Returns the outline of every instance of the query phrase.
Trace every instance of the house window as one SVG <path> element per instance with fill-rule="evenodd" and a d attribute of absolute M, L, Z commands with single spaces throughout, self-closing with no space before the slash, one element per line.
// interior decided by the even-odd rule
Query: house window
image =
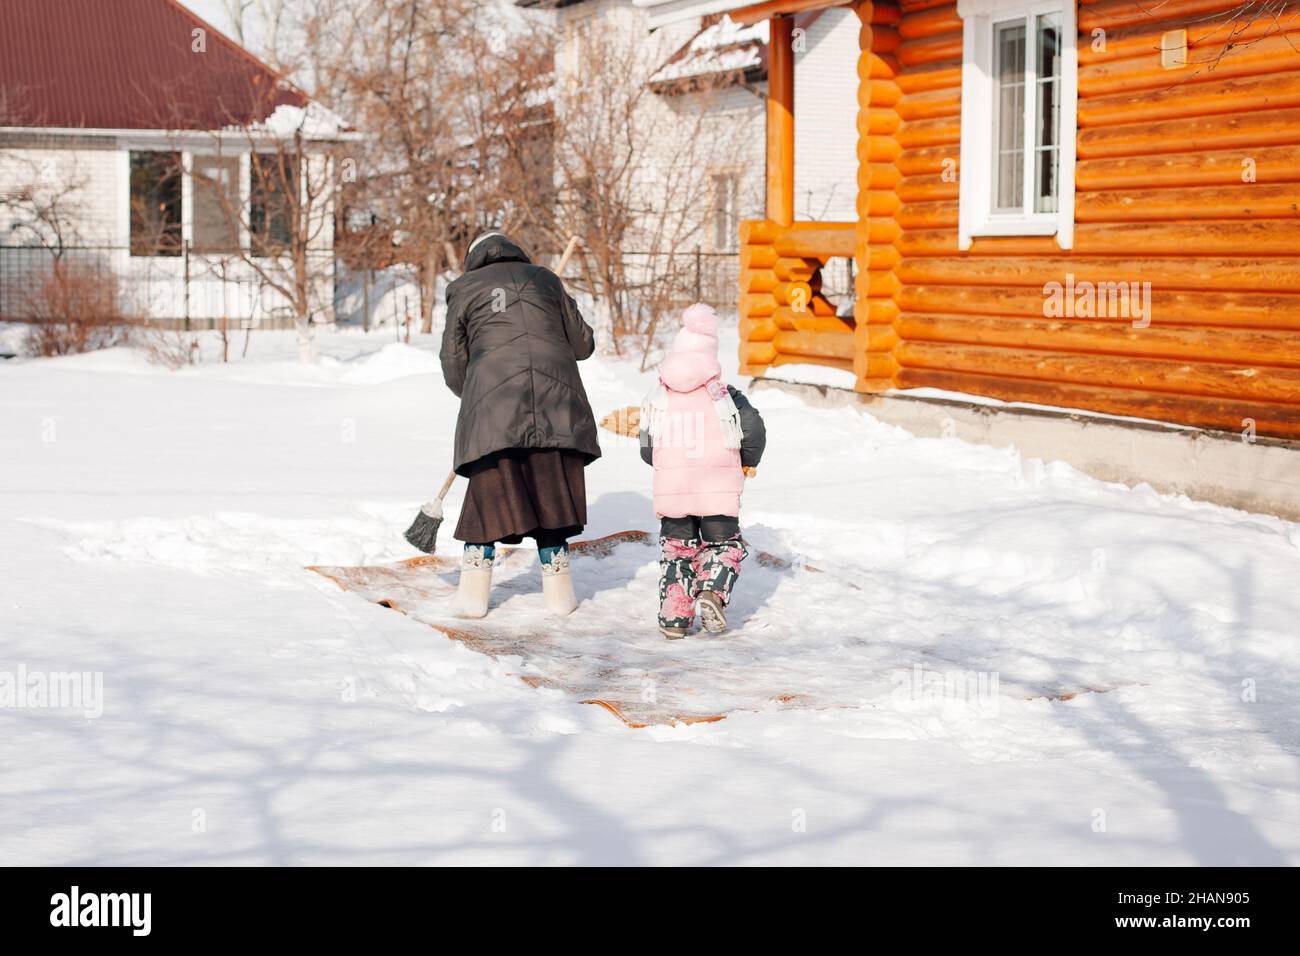
<path fill-rule="evenodd" d="M 959 0 L 958 11 L 963 20 L 963 52 L 959 247 L 969 248 L 974 237 L 989 235 L 1055 235 L 1062 249 L 1072 246 L 1077 78 L 1075 7 L 1072 0 Z"/>
<path fill-rule="evenodd" d="M 738 204 L 739 200 L 739 178 L 735 173 L 716 174 L 712 177 L 713 195 L 713 247 L 715 251 L 724 252 L 736 251 L 738 242 L 739 218 Z"/>
<path fill-rule="evenodd" d="M 193 248 L 195 252 L 221 254 L 238 252 L 240 247 L 240 224 L 242 220 L 240 197 L 240 161 L 238 156 L 213 157 L 194 156 L 192 178 Z"/>
<path fill-rule="evenodd" d="M 132 256 L 179 256 L 182 250 L 182 170 L 180 154 L 175 152 L 131 151 L 130 156 L 130 247 Z"/>
<path fill-rule="evenodd" d="M 277 256 L 288 250 L 292 242 L 294 215 L 299 203 L 295 202 L 298 189 L 297 162 L 295 156 L 280 154 L 253 154 L 250 163 L 250 188 L 249 223 L 250 240 L 256 254 L 262 256 Z"/>
<path fill-rule="evenodd" d="M 564 26 L 565 53 L 564 58 L 567 77 L 571 82 L 581 76 L 587 71 L 588 61 L 595 52 L 592 32 L 595 15 L 588 14 L 573 16 Z"/>

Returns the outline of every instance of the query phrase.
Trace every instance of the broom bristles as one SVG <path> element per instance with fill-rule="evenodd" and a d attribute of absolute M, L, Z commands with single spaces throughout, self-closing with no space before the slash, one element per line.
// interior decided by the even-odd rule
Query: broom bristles
<path fill-rule="evenodd" d="M 424 505 L 405 535 L 406 540 L 415 548 L 427 554 L 435 554 L 437 535 L 443 520 L 441 501 L 434 501 Z"/>

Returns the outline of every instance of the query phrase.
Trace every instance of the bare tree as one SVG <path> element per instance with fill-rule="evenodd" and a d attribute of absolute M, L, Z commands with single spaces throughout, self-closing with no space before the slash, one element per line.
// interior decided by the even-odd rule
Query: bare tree
<path fill-rule="evenodd" d="M 308 0 L 222 0 L 222 8 L 233 27 L 234 37 L 244 48 L 252 51 L 283 75 L 293 75 L 310 57 L 310 51 L 304 48 L 299 37 L 294 36 L 293 27 L 300 24 L 309 14 Z"/>
<path fill-rule="evenodd" d="M 265 122 L 234 124 L 213 138 L 212 149 L 189 169 L 196 192 L 201 191 L 218 213 L 226 234 L 225 254 L 209 256 L 213 269 L 226 279 L 232 260 L 255 278 L 261 290 L 282 303 L 293 318 L 301 359 L 308 362 L 314 355 L 312 324 L 332 315 L 332 236 L 335 223 L 330 209 L 336 197 L 342 131 L 341 121 L 313 103 L 305 107 L 279 106 Z M 247 195 L 238 180 L 213 174 L 203 161 L 236 158 L 247 167 Z"/>
<path fill-rule="evenodd" d="M 29 322 L 25 347 L 33 355 L 66 355 L 125 343 L 138 319 L 124 312 L 118 282 L 111 269 L 69 255 L 82 241 L 77 227 L 84 221 L 83 196 L 87 181 L 71 152 L 61 161 L 57 153 L 10 149 L 0 153 L 0 255 L 29 253 L 35 248 L 41 250 L 35 258 L 27 256 L 17 262 L 15 287 L 5 291 L 16 294 L 17 308 L 13 315 Z"/>
<path fill-rule="evenodd" d="M 661 317 L 690 294 L 695 263 L 687 253 L 702 242 L 712 211 L 711 168 L 734 157 L 742 130 L 738 124 L 711 126 L 706 102 L 712 95 L 708 78 L 693 85 L 690 97 L 661 96 L 647 85 L 651 74 L 672 50 L 642 29 L 609 29 L 601 19 L 584 28 L 580 69 L 556 69 L 557 37 L 550 20 L 502 3 L 460 0 L 283 0 L 306 12 L 303 28 L 312 57 L 299 68 L 313 94 L 370 135 L 339 160 L 356 168 L 355 182 L 344 176 L 339 207 L 359 213 L 360 228 L 341 230 L 341 247 L 351 264 L 378 268 L 398 262 L 413 265 L 419 285 L 421 328 L 431 331 L 438 279 L 455 267 L 472 237 L 485 229 L 507 230 L 535 254 L 561 250 L 571 234 L 582 237 L 576 283 L 591 293 L 614 348 L 648 354 L 656 339 Z"/>
<path fill-rule="evenodd" d="M 44 248 L 57 260 L 61 260 L 68 249 L 78 243 L 77 224 L 83 217 L 82 196 L 87 180 L 73 160 L 60 170 L 54 155 L 48 152 L 38 156 L 29 156 L 18 150 L 0 151 L 0 167 L 6 171 L 0 179 L 0 221 L 5 224 L 4 242 L 14 245 L 35 245 Z"/>
<path fill-rule="evenodd" d="M 649 84 L 650 75 L 667 53 L 639 33 L 595 19 L 574 27 L 566 42 L 581 46 L 580 69 L 557 78 L 553 146 L 558 202 L 537 201 L 527 194 L 519 197 L 532 220 L 558 242 L 571 233 L 581 236 L 581 279 L 598 304 L 615 353 L 631 351 L 647 362 L 656 342 L 662 318 L 689 296 L 688 258 L 680 254 L 700 243 L 711 217 L 711 168 L 738 151 L 740 126 L 711 123 L 709 107 L 721 80 L 699 79 L 688 98 L 659 95 Z M 520 169 L 529 162 L 528 152 L 519 148 L 513 158 Z"/>
<path fill-rule="evenodd" d="M 334 55 L 313 67 L 318 78 L 329 91 L 330 103 L 372 134 L 359 156 L 359 177 L 345 191 L 345 205 L 366 210 L 378 224 L 349 245 L 351 253 L 382 263 L 401 261 L 413 265 L 419 278 L 421 327 L 430 332 L 438 276 L 458 265 L 460 254 L 477 230 L 519 226 L 513 194 L 541 182 L 535 171 L 510 183 L 504 182 L 503 138 L 546 112 L 537 91 L 545 89 L 551 57 L 545 37 L 512 38 L 509 31 L 520 28 L 505 15 L 509 8 L 459 0 L 428 3 L 423 0 L 318 0 L 306 31 L 318 49 L 335 37 Z"/>

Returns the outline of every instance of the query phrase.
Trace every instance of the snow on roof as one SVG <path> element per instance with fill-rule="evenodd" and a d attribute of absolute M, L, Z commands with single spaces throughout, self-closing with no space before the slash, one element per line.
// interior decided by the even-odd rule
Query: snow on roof
<path fill-rule="evenodd" d="M 670 84 L 702 77 L 766 70 L 765 50 L 769 34 L 767 20 L 750 25 L 738 24 L 725 15 L 716 21 L 704 27 L 687 45 L 676 52 L 649 80 L 652 85 Z"/>
<path fill-rule="evenodd" d="M 331 110 L 314 101 L 308 101 L 305 107 L 289 104 L 281 104 L 264 120 L 249 127 L 253 132 L 264 132 L 276 138 L 287 138 L 300 134 L 307 140 L 330 140 L 339 138 L 350 129 L 349 124 Z M 238 129 L 238 126 L 227 126 L 228 130 Z"/>
<path fill-rule="evenodd" d="M 652 28 L 696 17 L 724 13 L 754 5 L 757 0 L 633 0 L 634 6 L 647 9 L 649 20 L 649 24 Z"/>

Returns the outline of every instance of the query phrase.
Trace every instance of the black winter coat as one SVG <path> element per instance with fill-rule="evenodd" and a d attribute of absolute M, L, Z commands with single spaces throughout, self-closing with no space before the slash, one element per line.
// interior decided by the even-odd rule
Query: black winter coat
<path fill-rule="evenodd" d="M 576 363 L 594 352 L 594 335 L 558 277 L 548 269 L 531 263 L 525 253 L 505 236 L 489 236 L 467 255 L 464 274 L 450 283 L 446 295 L 448 309 L 440 356 L 446 384 L 461 400 L 455 438 L 454 468 L 463 475 L 468 465 L 487 454 L 506 449 L 568 449 L 581 453 L 588 463 L 600 456 L 596 424 Z"/>

